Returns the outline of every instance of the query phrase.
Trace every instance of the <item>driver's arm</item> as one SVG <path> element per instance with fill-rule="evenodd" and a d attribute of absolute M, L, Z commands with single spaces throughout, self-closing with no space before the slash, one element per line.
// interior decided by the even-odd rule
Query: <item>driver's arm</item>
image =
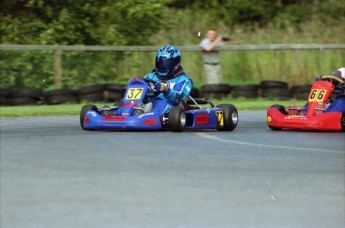
<path fill-rule="evenodd" d="M 173 88 L 169 88 L 165 91 L 163 91 L 164 96 L 169 100 L 175 105 L 179 105 L 182 101 L 186 100 L 189 95 L 193 85 L 192 80 L 186 77 L 185 80 L 180 81 L 175 84 Z"/>

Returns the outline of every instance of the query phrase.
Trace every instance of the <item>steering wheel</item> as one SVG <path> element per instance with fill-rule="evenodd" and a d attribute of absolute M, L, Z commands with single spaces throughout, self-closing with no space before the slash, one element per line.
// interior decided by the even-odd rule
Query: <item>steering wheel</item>
<path fill-rule="evenodd" d="M 340 84 L 344 84 L 345 82 L 341 79 L 338 77 L 330 75 L 325 75 L 323 76 L 322 76 L 321 80 L 324 80 L 332 82 L 333 80 L 339 82 Z"/>
<path fill-rule="evenodd" d="M 157 81 L 147 78 L 142 78 L 143 80 L 149 83 L 156 84 L 157 82 Z M 159 91 L 152 91 L 154 96 L 153 97 L 159 96 L 158 95 L 162 92 Z"/>

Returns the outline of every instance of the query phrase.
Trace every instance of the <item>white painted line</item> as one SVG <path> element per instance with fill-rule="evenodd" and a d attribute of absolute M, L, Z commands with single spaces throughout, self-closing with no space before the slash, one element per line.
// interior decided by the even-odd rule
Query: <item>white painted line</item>
<path fill-rule="evenodd" d="M 250 142 L 230 140 L 226 139 L 218 138 L 204 132 L 198 132 L 194 133 L 204 138 L 223 142 L 228 143 L 238 144 L 242 145 L 255 146 L 267 147 L 274 148 L 288 149 L 295 150 L 299 150 L 317 152 L 327 152 L 336 153 L 345 154 L 345 151 L 331 150 L 327 149 L 307 148 L 299 147 L 283 146 L 266 144 L 252 143 Z"/>

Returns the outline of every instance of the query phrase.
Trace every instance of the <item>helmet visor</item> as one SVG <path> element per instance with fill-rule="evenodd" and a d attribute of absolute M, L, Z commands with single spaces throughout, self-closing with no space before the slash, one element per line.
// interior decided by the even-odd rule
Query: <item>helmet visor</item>
<path fill-rule="evenodd" d="M 167 59 L 164 57 L 159 57 L 156 62 L 156 68 L 157 70 L 159 75 L 164 76 L 168 76 L 175 72 L 179 66 L 180 61 L 180 57 Z"/>

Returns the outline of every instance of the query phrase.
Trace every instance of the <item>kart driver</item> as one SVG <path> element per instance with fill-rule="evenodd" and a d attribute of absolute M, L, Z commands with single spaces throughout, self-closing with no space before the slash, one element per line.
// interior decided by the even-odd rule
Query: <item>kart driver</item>
<path fill-rule="evenodd" d="M 334 76 L 340 79 L 340 81 L 332 79 L 328 81 L 332 82 L 335 87 L 331 96 L 332 96 L 330 103 L 326 105 L 326 112 L 341 112 L 345 115 L 345 67 L 342 67 L 328 75 Z M 315 80 L 317 81 L 319 80 L 323 80 L 324 75 L 320 74 L 322 75 L 317 76 Z M 305 112 L 307 109 L 307 104 L 301 111 Z"/>
<path fill-rule="evenodd" d="M 167 45 L 158 49 L 155 60 L 155 66 L 156 68 L 152 70 L 152 72 L 143 77 L 157 82 L 154 85 L 151 81 L 150 84 L 149 82 L 151 91 L 148 95 L 149 99 L 149 103 L 145 105 L 144 109 L 146 113 L 151 110 L 153 105 L 157 111 L 163 114 L 168 113 L 172 106 L 178 106 L 182 101 L 186 100 L 190 93 L 191 89 L 193 85 L 192 81 L 187 74 L 183 72 L 183 69 L 181 65 L 181 55 L 179 50 L 175 47 L 171 45 Z M 153 94 L 158 92 L 160 93 L 156 96 Z M 158 111 L 156 107 L 160 107 Z"/>

